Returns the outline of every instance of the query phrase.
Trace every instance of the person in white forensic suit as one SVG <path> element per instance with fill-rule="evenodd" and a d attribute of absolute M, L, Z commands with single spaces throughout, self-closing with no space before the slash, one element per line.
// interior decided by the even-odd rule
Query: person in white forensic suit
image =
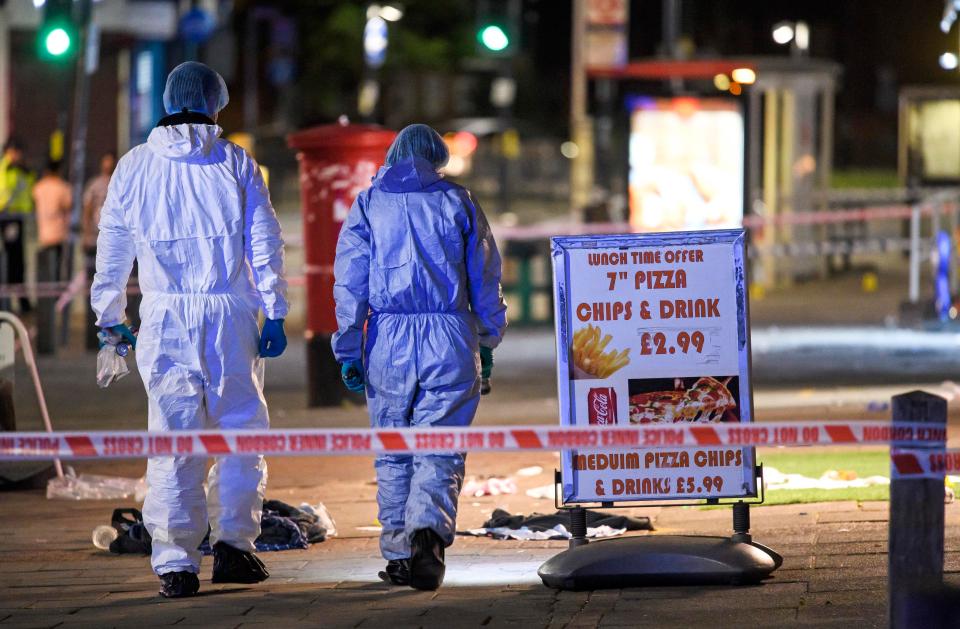
<path fill-rule="evenodd" d="M 137 363 L 149 400 L 150 431 L 266 429 L 270 421 L 263 393 L 263 357 L 278 357 L 287 345 L 282 323 L 288 311 L 281 230 L 258 165 L 241 147 L 222 139 L 216 115 L 228 102 L 227 89 L 221 76 L 203 64 L 187 61 L 169 74 L 163 97 L 166 113 L 144 143 L 132 149 L 119 161 L 102 208 L 91 303 L 105 335 L 135 341 Z M 155 457 L 148 460 L 144 523 L 152 538 L 152 567 L 161 580 L 161 595 L 168 597 L 190 596 L 199 590 L 200 545 L 209 528 L 214 558 L 213 582 L 256 583 L 270 576 L 255 554 L 267 474 L 263 456 L 227 456 L 218 458 L 209 473 L 206 495 L 204 491 L 206 460 L 202 457 Z M 124 323 L 128 279 L 135 260 L 139 263 L 142 324 L 135 339 Z M 257 323 L 260 309 L 266 315 L 262 331 Z"/>

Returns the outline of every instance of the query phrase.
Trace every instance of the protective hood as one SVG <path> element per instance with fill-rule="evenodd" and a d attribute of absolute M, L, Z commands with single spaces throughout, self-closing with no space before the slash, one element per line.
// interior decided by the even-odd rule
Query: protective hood
<path fill-rule="evenodd" d="M 175 160 L 183 160 L 202 159 L 209 156 L 223 130 L 218 125 L 202 124 L 180 124 L 168 126 L 160 126 L 153 129 L 148 137 L 147 144 L 152 152 L 159 156 Z"/>
<path fill-rule="evenodd" d="M 442 179 L 442 177 L 427 160 L 416 157 L 399 162 L 391 167 L 383 166 L 373 181 L 373 186 L 387 192 L 397 193 L 414 192 L 422 190 Z"/>

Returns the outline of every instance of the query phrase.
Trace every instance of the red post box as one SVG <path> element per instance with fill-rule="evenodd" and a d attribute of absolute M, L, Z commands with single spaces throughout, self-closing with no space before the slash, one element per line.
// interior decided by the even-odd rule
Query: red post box
<path fill-rule="evenodd" d="M 358 193 L 369 186 L 378 169 L 384 162 L 386 152 L 395 137 L 396 132 L 371 125 L 353 125 L 344 123 L 314 127 L 291 134 L 287 139 L 290 147 L 298 151 L 302 206 L 307 306 L 306 327 L 309 406 L 328 406 L 340 404 L 347 392 L 340 382 L 339 367 L 332 354 L 331 338 L 337 327 L 333 294 L 335 249 L 341 227 Z"/>

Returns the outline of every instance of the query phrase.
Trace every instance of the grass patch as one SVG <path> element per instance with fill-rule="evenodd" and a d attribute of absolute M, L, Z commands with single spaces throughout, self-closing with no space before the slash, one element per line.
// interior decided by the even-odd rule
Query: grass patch
<path fill-rule="evenodd" d="M 858 479 L 876 475 L 890 477 L 890 462 L 889 453 L 886 449 L 880 450 L 852 451 L 846 450 L 805 452 L 801 449 L 787 450 L 762 450 L 758 452 L 758 460 L 766 466 L 775 468 L 782 473 L 801 474 L 808 477 L 819 478 L 828 470 L 846 470 L 856 472 Z M 764 504 L 770 505 L 853 500 L 862 501 L 889 500 L 889 486 L 883 485 L 862 488 L 828 489 L 773 490 L 766 493 Z"/>
<path fill-rule="evenodd" d="M 767 492 L 763 505 L 796 504 L 837 501 L 884 501 L 889 500 L 889 485 L 878 486 L 864 487 L 865 488 L 833 489 L 776 490 Z"/>
<path fill-rule="evenodd" d="M 831 187 L 836 188 L 897 188 L 900 184 L 897 170 L 879 169 L 845 169 L 843 170 L 835 170 L 831 175 Z"/>

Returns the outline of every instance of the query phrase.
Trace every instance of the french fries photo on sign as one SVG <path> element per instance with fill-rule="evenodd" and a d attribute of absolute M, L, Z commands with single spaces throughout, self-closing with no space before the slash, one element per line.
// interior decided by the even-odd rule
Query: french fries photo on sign
<path fill-rule="evenodd" d="M 602 236 L 554 237 L 552 241 L 561 425 L 621 425 L 658 424 L 664 426 L 752 421 L 744 233 L 741 229 L 712 231 Z M 626 450 L 573 450 L 562 452 L 563 502 L 596 502 L 748 497 L 756 495 L 753 449 L 727 446 L 669 449 L 682 442 L 678 431 L 664 430 L 657 442 Z"/>

